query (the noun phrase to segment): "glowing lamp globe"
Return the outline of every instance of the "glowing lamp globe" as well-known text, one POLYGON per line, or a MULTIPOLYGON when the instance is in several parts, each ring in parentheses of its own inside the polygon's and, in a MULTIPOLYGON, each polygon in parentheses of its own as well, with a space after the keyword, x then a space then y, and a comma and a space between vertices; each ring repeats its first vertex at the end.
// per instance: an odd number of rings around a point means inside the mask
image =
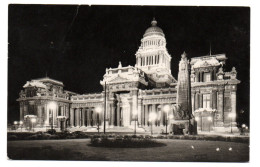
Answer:
POLYGON ((15 126, 17 123, 17 121, 14 121, 15 126))
POLYGON ((101 107, 97 107, 96 110, 97 113, 100 113, 102 111, 101 107))
POLYGON ((229 113, 228 116, 230 118, 235 118, 236 117, 236 113, 229 113))
POLYGON ((156 113, 150 113, 149 116, 149 120, 154 121, 155 120, 157 116, 156 113))
POLYGON ((22 125, 23 123, 23 121, 20 121, 19 124, 22 125))
POLYGON ((135 109, 133 112, 134 117, 135 116, 137 115, 137 111, 135 109))
POLYGON ((51 110, 54 110, 56 107, 56 103, 54 102, 50 102, 48 105, 51 110))
POLYGON ((169 119, 173 119, 175 117, 173 115, 169 115, 169 119))
POLYGON ((35 117, 34 119, 33 117, 31 120, 32 123, 35 123, 36 121, 35 117))
POLYGON ((208 119, 208 121, 212 121, 212 117, 209 116, 208 119))
POLYGON ((195 120, 198 121, 201 119, 199 117, 195 117, 195 120))
POLYGON ((170 106, 169 105, 165 105, 163 109, 165 112, 169 112, 170 110, 170 106))

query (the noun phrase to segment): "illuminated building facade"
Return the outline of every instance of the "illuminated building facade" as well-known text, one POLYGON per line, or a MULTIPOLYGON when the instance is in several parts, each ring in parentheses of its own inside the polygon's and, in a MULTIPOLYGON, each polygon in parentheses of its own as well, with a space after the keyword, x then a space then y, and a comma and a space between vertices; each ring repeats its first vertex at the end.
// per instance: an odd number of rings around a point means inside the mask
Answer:
MULTIPOLYGON (((20 120, 30 120, 30 117, 36 117, 37 121, 36 126, 40 128, 51 124, 58 128, 62 127, 66 127, 77 130, 88 131, 96 128, 97 124, 102 125, 105 123, 107 129, 116 129, 120 127, 133 128, 135 124, 140 131, 149 130, 149 126, 154 125, 156 130, 164 130, 167 123, 169 131, 173 126, 179 120, 184 118, 180 111, 184 110, 184 107, 178 99, 188 99, 189 104, 186 107, 190 114, 187 120, 194 119, 197 123, 199 131, 228 131, 231 121, 235 126, 236 100, 237 83, 241 82, 236 79, 237 73, 234 67, 231 72, 224 72, 222 67, 227 59, 225 54, 201 56, 202 57, 194 57, 188 60, 185 53, 179 59, 181 64, 185 60, 189 77, 187 81, 179 83, 188 83, 188 93, 183 92, 184 96, 178 96, 178 92, 187 90, 181 88, 183 84, 178 84, 177 80, 171 75, 171 64, 172 56, 167 52, 165 35, 162 30, 157 25, 157 21, 153 20, 150 27, 146 30, 141 40, 141 44, 136 54, 136 65, 123 67, 120 62, 117 68, 107 68, 103 77, 100 83, 103 87, 103 91, 99 93, 85 94, 79 94, 64 90, 64 86, 62 82, 47 77, 28 81, 24 86, 24 90, 20 91, 20 96, 17 100, 20 104, 20 120), (150 118, 151 113, 156 114, 156 119, 152 121, 150 118)), ((179 73, 178 78, 182 78, 179 73)))

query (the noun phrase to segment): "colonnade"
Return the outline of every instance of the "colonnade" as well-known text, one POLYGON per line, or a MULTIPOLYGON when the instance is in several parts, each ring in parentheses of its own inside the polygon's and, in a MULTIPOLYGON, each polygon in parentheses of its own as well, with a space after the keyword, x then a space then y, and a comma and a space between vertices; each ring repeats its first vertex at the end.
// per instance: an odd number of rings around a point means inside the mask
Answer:
POLYGON ((160 46, 161 44, 160 43, 161 39, 151 39, 149 40, 143 41, 142 44, 143 47, 152 46, 160 46))
POLYGON ((163 110, 164 106, 167 105, 171 106, 173 104, 145 104, 141 106, 141 117, 139 121, 142 127, 143 126, 150 126, 151 124, 151 122, 149 120, 149 116, 152 112, 156 114, 156 117, 154 123, 153 121, 153 125, 158 126, 164 126, 166 125, 166 121, 170 118, 167 117, 172 114, 173 116, 173 111, 171 108, 168 112, 168 113, 163 110))
POLYGON ((103 113, 98 113, 96 112, 94 107, 88 107, 84 108, 71 108, 70 111, 70 117, 69 124, 71 127, 92 126, 96 126, 98 123, 98 119, 99 121, 99 126, 102 122, 103 118, 103 113))

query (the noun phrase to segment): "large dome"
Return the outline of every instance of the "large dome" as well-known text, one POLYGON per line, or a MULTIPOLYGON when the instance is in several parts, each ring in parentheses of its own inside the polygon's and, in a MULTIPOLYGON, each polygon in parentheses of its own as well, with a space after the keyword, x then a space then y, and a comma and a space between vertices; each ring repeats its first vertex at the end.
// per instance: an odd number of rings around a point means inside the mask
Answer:
POLYGON ((152 26, 150 27, 146 30, 144 35, 142 36, 144 37, 152 35, 159 35, 164 37, 164 35, 163 30, 159 27, 157 26, 157 22, 154 18, 153 21, 151 23, 152 26))

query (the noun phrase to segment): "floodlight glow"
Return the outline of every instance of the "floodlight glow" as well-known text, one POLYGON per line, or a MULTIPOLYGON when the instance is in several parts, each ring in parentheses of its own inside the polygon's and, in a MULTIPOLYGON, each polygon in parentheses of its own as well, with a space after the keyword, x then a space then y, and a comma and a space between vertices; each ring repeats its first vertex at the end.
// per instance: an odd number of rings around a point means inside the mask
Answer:
POLYGON ((134 117, 135 116, 137 115, 137 111, 135 109, 133 112, 134 117))
POLYGON ((212 117, 210 115, 208 118, 208 121, 212 121, 212 117))
POLYGON ((102 109, 101 107, 97 107, 96 110, 97 113, 99 113, 103 110, 102 109))
POLYGON ((34 119, 33 117, 31 120, 32 123, 35 123, 36 121, 35 117, 34 119))
POLYGON ((175 117, 173 115, 169 115, 169 119, 173 119, 175 117))
POLYGON ((149 114, 149 120, 154 121, 156 119, 157 115, 157 114, 153 112, 149 114))
POLYGON ((52 110, 54 110, 56 108, 57 104, 54 102, 50 102, 48 105, 48 107, 52 110))
POLYGON ((229 113, 228 116, 230 118, 235 118, 236 117, 236 113, 229 113))
POLYGON ((169 112, 170 110, 170 106, 169 105, 165 105, 163 109, 165 112, 169 112))
POLYGON ((195 120, 198 121, 201 119, 199 117, 195 117, 195 120))

